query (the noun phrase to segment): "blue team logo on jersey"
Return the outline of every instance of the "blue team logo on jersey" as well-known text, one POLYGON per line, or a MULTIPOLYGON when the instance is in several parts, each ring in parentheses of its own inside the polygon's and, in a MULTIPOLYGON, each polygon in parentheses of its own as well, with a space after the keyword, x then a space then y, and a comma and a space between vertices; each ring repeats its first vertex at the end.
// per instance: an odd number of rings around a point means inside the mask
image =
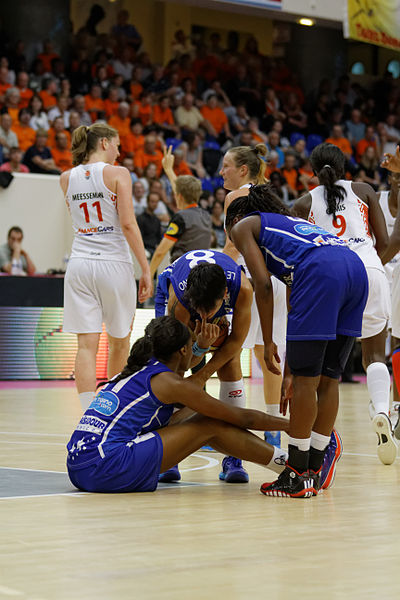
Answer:
POLYGON ((109 416, 115 413, 118 408, 119 404, 119 400, 118 396, 114 393, 110 391, 100 391, 96 396, 92 402, 89 408, 105 416, 109 416))
POLYGON ((302 224, 297 224, 294 226, 294 230, 298 233, 305 236, 313 234, 320 234, 329 235, 329 232, 315 225, 306 223, 300 223, 302 224))

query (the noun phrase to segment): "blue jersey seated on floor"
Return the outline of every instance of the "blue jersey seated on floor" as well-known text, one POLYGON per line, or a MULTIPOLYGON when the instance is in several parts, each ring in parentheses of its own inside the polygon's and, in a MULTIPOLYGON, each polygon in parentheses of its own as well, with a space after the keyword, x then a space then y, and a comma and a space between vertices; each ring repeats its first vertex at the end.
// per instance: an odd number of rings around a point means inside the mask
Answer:
POLYGON ((170 370, 163 364, 153 359, 146 366, 132 375, 115 383, 111 382, 103 387, 98 393, 78 424, 67 445, 68 453, 67 463, 69 467, 78 468, 105 456, 114 451, 117 445, 129 445, 137 437, 167 425, 173 411, 173 405, 161 403, 152 392, 150 380, 155 375, 170 370))

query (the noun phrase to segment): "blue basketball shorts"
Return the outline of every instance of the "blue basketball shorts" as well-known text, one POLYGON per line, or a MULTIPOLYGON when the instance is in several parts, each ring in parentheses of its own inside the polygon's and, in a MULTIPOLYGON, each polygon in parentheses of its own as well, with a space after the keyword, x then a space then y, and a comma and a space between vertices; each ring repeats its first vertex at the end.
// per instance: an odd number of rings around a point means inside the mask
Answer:
POLYGON ((82 491, 104 493, 141 492, 153 492, 157 487, 163 453, 162 440, 156 431, 139 436, 127 444, 118 444, 115 449, 107 452, 104 458, 99 458, 89 464, 80 466, 67 462, 68 474, 73 485, 82 491))
POLYGON ((364 308, 368 297, 368 278, 364 265, 356 253, 347 248, 331 246, 315 248, 306 254, 302 263, 295 268, 290 299, 290 309, 288 314, 287 331, 287 340, 334 340, 338 335, 356 337, 361 335, 362 320, 364 308))

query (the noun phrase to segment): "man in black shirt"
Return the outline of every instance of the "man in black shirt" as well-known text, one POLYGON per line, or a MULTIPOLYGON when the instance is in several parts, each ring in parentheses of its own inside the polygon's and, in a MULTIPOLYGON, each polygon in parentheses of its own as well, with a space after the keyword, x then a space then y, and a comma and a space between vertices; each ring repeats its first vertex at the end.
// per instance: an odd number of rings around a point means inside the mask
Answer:
POLYGON ((160 220, 158 218, 154 213, 161 199, 158 192, 150 192, 147 201, 147 207, 145 211, 137 217, 137 222, 141 232, 147 256, 150 260, 162 237, 162 233, 160 220))

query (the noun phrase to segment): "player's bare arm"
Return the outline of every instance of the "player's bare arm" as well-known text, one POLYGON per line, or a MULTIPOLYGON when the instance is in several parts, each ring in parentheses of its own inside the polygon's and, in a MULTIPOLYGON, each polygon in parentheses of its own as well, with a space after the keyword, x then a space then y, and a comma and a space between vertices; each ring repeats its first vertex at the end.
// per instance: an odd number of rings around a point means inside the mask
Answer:
POLYGON ((243 272, 241 274, 241 286, 233 312, 232 327, 230 333, 220 348, 217 349, 210 360, 202 369, 191 377, 202 385, 217 371, 237 354, 241 349, 248 332, 250 326, 251 316, 251 307, 253 296, 253 288, 249 281, 243 272))
POLYGON ((308 220, 311 208, 312 200, 311 194, 307 193, 296 200, 292 207, 290 211, 292 216, 308 220))
POLYGON ((377 195, 373 188, 367 183, 358 182, 356 183, 352 183, 352 187, 355 194, 365 202, 369 207, 368 217, 371 230, 375 238, 375 247, 380 258, 388 245, 388 236, 386 224, 382 209, 379 202, 377 195))
POLYGON ((132 200, 132 187, 130 173, 125 167, 118 167, 107 165, 104 169, 104 183, 110 190, 115 192, 117 196, 117 210, 119 217, 122 231, 130 247, 138 261, 142 271, 141 277, 139 281, 139 301, 142 302, 151 296, 153 292, 153 288, 149 266, 145 253, 144 245, 134 212, 132 200))
POLYGON ((200 388, 188 378, 184 380, 178 375, 174 373, 162 373, 152 378, 152 390, 159 400, 167 404, 172 404, 177 402, 190 408, 194 411, 205 416, 221 420, 244 429, 264 430, 273 427, 277 430, 288 431, 289 421, 285 419, 277 417, 272 417, 257 410, 245 409, 229 405, 214 398, 200 388))
POLYGON ((231 230, 231 236, 232 240, 239 251, 244 257, 252 278, 263 335, 265 350, 265 361, 268 369, 273 373, 280 375, 280 371, 273 363, 273 357, 277 362, 281 362, 277 352, 277 348, 272 339, 273 307, 273 292, 271 280, 265 264, 265 260, 257 243, 260 233, 260 216, 250 216, 237 223, 231 230))

